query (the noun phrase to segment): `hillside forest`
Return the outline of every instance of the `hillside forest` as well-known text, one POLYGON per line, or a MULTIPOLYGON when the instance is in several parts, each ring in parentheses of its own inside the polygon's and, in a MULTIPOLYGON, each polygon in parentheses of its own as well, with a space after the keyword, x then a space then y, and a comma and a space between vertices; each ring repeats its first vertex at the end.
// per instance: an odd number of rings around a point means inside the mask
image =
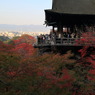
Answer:
POLYGON ((38 49, 33 47, 33 43, 34 44, 36 40, 35 38, 31 36, 26 34, 21 36, 22 37, 16 37, 12 39, 7 39, 6 41, 4 37, 4 40, 0 41, 0 95, 95 95, 95 46, 93 45, 91 45, 91 43, 95 43, 95 33, 87 32, 88 33, 83 33, 83 38, 80 40, 76 41, 76 44, 81 44, 90 43, 87 45, 83 45, 83 46, 80 50, 76 51, 80 53, 80 54, 79 58, 75 58, 75 54, 70 50, 65 53, 66 54, 54 53, 44 53, 43 55, 39 55, 38 50, 38 49), (92 38, 88 39, 87 40, 88 35, 92 38))

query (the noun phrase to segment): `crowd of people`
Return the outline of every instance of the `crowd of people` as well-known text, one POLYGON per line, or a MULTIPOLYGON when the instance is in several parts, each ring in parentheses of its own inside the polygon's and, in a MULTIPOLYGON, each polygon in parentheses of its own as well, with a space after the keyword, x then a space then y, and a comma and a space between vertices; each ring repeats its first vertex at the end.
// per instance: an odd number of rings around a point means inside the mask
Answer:
POLYGON ((59 42, 63 40, 62 39, 66 41, 66 39, 71 39, 80 38, 80 35, 78 33, 74 33, 66 32, 59 33, 55 31, 51 31, 50 34, 44 34, 46 35, 40 34, 41 35, 37 36, 37 40, 38 44, 48 44, 52 43, 53 44, 57 43, 57 40, 59 40, 59 42))

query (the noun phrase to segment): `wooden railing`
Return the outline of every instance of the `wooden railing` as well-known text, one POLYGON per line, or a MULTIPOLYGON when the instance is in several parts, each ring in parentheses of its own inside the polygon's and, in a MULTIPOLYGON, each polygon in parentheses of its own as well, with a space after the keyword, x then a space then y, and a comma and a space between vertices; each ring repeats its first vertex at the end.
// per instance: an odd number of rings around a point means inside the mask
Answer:
POLYGON ((95 41, 94 43, 95 40, 92 39, 95 39, 94 37, 88 37, 84 38, 80 37, 82 38, 55 38, 57 39, 53 38, 51 39, 37 40, 37 41, 35 45, 33 46, 89 46, 87 45, 91 46, 95 46, 95 41))
POLYGON ((68 46, 72 46, 76 45, 76 40, 79 40, 81 38, 55 38, 57 39, 44 40, 38 40, 40 41, 36 40, 38 41, 33 45, 36 46, 53 46, 51 45, 61 46, 65 45, 68 46))

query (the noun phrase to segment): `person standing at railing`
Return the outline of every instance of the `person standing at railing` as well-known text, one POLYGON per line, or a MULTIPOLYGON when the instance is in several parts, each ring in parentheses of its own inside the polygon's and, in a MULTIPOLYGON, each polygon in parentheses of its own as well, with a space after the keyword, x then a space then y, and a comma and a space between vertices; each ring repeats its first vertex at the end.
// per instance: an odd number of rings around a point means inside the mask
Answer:
POLYGON ((67 32, 64 32, 63 34, 66 39, 67 37, 67 32))
POLYGON ((42 44, 45 44, 46 40, 46 39, 45 35, 42 35, 42 44))
POLYGON ((37 36, 37 39, 36 43, 39 44, 40 44, 40 40, 39 36, 37 36))
POLYGON ((40 44, 41 43, 41 39, 40 35, 38 36, 37 37, 37 44, 40 44))
POLYGON ((71 34, 72 33, 68 32, 67 37, 67 43, 70 44, 71 42, 71 34))
POLYGON ((74 44, 75 38, 75 33, 72 33, 71 36, 71 42, 70 40, 71 44, 74 44))
POLYGON ((72 33, 71 36, 71 38, 74 38, 75 34, 76 33, 72 33))
POLYGON ((76 34, 76 38, 78 38, 78 34, 76 34))
POLYGON ((57 36, 55 31, 51 31, 50 34, 50 42, 51 44, 55 44, 56 42, 56 36, 57 36))
POLYGON ((58 37, 60 40, 62 36, 61 37, 61 33, 60 34, 59 32, 58 37))
POLYGON ((50 35, 48 35, 47 42, 47 44, 50 44, 51 39, 50 35))
POLYGON ((41 45, 43 42, 43 36, 44 35, 40 34, 39 39, 41 41, 39 41, 41 45))
POLYGON ((48 44, 48 39, 49 35, 47 33, 45 36, 46 40, 45 38, 45 43, 48 44))

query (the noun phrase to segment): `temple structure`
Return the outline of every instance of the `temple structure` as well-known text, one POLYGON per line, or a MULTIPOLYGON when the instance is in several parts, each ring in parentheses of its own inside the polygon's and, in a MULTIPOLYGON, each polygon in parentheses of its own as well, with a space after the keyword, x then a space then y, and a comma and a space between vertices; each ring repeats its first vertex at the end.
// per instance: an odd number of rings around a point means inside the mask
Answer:
POLYGON ((85 29, 88 25, 88 27, 92 27, 95 28, 93 27, 95 24, 95 0, 53 0, 52 9, 48 10, 45 10, 46 21, 44 22, 49 26, 53 26, 53 30, 56 26, 57 27, 59 32, 62 32, 63 31, 63 27, 65 27, 71 30, 71 32, 74 32, 77 27, 79 33, 80 31, 84 32, 87 30, 85 29))
POLYGON ((74 46, 75 44, 75 40, 77 40, 81 38, 81 34, 84 32, 88 32, 88 31, 92 32, 95 31, 95 0, 53 0, 52 3, 52 9, 45 10, 45 22, 46 26, 52 26, 52 30, 51 30, 50 34, 46 35, 40 35, 42 36, 38 37, 38 41, 37 42, 36 47, 53 46, 74 46))

